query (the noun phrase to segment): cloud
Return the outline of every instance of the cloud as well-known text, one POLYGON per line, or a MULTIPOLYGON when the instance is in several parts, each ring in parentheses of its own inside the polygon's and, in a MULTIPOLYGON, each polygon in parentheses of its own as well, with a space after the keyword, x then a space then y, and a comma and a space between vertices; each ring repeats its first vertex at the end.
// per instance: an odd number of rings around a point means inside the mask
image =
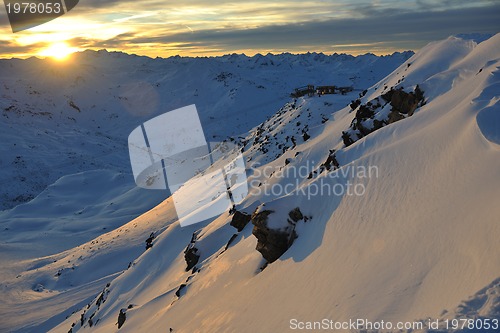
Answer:
POLYGON ((20 56, 29 56, 34 55, 36 51, 42 48, 47 47, 47 43, 36 43, 28 45, 20 45, 12 41, 8 40, 0 40, 0 53, 2 49, 3 50, 8 50, 14 54, 18 54, 20 56))
MULTIPOLYGON (((465 32, 494 33, 498 32, 500 17, 500 5, 496 6, 458 9, 445 11, 409 12, 396 11, 392 13, 386 9, 382 11, 374 10, 367 17, 352 19, 332 19, 328 20, 266 26, 249 29, 210 29, 172 34, 168 33, 151 35, 126 35, 127 43, 139 46, 143 44, 163 44, 182 43, 189 48, 195 45, 200 48, 213 48, 226 50, 259 49, 269 50, 278 49, 284 50, 305 47, 312 51, 328 49, 335 50, 335 45, 376 44, 378 48, 399 49, 419 48, 430 41, 445 38, 450 35, 465 32)), ((368 45, 361 45, 360 48, 366 47, 368 45)))
MULTIPOLYGON (((465 32, 495 33, 499 31, 500 5, 497 1, 487 0, 468 1, 462 0, 381 0, 375 1, 353 0, 314 0, 285 0, 281 1, 253 0, 238 2, 224 0, 209 4, 201 0, 188 0, 180 2, 152 0, 135 1, 123 0, 89 0, 80 2, 75 10, 61 18, 14 38, 19 43, 31 43, 62 38, 81 48, 103 48, 153 56, 215 54, 238 52, 256 53, 289 51, 294 52, 317 51, 327 52, 384 53, 407 49, 417 49, 430 41, 445 38, 450 35, 465 32)), ((0 52, 4 54, 14 54, 14 43, 7 46, 0 46, 0 52)), ((6 31, 0 39, 9 38, 6 31)), ((0 13, 0 21, 4 18, 0 13)))

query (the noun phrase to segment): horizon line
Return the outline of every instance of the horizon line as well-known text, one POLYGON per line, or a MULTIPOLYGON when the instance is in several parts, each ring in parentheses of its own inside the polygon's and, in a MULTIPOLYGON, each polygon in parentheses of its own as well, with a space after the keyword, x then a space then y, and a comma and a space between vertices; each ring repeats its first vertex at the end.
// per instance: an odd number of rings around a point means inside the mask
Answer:
MULTIPOLYGON (((100 52, 124 54, 130 56, 142 57, 152 59, 169 59, 173 58, 196 59, 202 59, 206 58, 213 59, 227 57, 236 55, 251 58, 258 56, 274 56, 287 55, 296 56, 312 54, 317 55, 323 55, 328 57, 336 55, 340 56, 342 55, 351 56, 355 58, 360 56, 373 55, 379 57, 390 56, 396 54, 411 53, 415 54, 418 50, 409 49, 400 51, 396 51, 384 53, 370 51, 362 53, 358 53, 338 52, 328 53, 321 51, 315 51, 299 52, 287 51, 275 52, 269 51, 265 53, 263 52, 258 52, 251 54, 235 52, 225 53, 218 55, 183 55, 177 54, 166 57, 162 56, 152 56, 145 54, 141 54, 119 50, 109 50, 105 48, 97 49, 87 48, 89 49, 79 50, 71 53, 71 56, 78 55, 88 52, 93 52, 98 53, 100 52)), ((44 60, 49 60, 53 57, 49 56, 31 55, 25 57, 21 56, 5 56, 0 55, 0 60, 27 60, 31 59, 44 60)))

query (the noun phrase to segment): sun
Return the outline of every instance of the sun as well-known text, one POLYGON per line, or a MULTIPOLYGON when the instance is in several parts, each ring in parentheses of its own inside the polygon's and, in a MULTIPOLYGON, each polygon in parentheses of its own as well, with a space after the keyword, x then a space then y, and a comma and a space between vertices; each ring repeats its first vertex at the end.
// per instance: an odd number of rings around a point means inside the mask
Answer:
POLYGON ((67 43, 63 42, 57 42, 52 44, 48 47, 41 51, 40 54, 41 56, 50 57, 56 60, 61 61, 66 60, 70 55, 76 51, 76 49, 68 45, 67 43))

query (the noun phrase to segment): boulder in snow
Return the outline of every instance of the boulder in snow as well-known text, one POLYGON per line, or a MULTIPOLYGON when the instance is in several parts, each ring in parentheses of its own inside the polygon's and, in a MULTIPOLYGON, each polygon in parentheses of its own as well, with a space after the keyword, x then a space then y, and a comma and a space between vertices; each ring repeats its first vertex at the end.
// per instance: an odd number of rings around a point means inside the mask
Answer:
POLYGON ((258 242, 256 248, 269 263, 275 262, 278 258, 288 250, 297 236, 295 230, 295 226, 298 221, 305 218, 298 207, 289 212, 288 217, 278 216, 281 214, 274 214, 272 221, 268 217, 275 212, 271 210, 257 210, 252 216, 252 223, 254 227, 252 234, 257 238, 258 242))

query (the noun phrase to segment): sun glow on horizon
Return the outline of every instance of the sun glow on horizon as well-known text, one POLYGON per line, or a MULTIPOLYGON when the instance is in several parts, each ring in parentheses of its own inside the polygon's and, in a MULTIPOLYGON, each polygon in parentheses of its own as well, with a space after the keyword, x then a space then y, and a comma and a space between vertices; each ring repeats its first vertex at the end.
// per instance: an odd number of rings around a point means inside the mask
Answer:
POLYGON ((77 49, 70 46, 67 43, 63 42, 57 42, 52 44, 43 50, 38 54, 44 57, 49 57, 54 59, 58 61, 63 61, 67 59, 72 54, 77 51, 77 49))
POLYGON ((248 55, 287 52, 293 53, 320 52, 327 54, 337 53, 386 55, 395 51, 418 50, 432 40, 440 40, 461 31, 465 25, 467 30, 494 34, 498 32, 498 5, 491 0, 481 0, 465 3, 458 1, 451 3, 434 0, 425 0, 426 6, 412 0, 399 1, 389 0, 368 1, 364 0, 283 0, 277 1, 249 0, 244 2, 228 1, 215 2, 197 1, 174 2, 151 0, 136 1, 124 0, 120 1, 89 1, 81 4, 69 14, 16 34, 6 25, 0 27, 0 59, 40 57, 63 63, 69 60, 71 53, 80 51, 104 49, 152 57, 189 56, 221 56, 225 54, 244 53, 248 55), (410 14, 417 18, 404 26, 396 33, 393 26, 405 21, 410 14), (372 27, 374 33, 367 33, 372 27))

